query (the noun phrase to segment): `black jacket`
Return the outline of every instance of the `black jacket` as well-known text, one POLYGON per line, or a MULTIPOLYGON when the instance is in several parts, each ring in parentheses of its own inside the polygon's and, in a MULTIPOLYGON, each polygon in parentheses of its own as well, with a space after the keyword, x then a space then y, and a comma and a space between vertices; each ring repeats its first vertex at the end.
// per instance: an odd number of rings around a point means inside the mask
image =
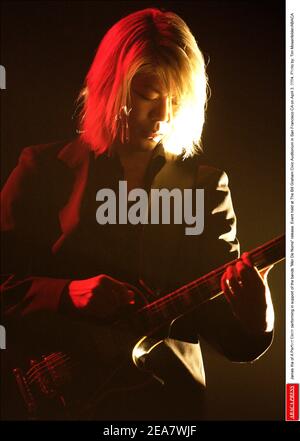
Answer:
MULTIPOLYGON (((101 226, 95 222, 95 211, 98 204, 95 200, 95 191, 101 188, 116 188, 117 182, 122 179, 122 168, 116 156, 105 153, 96 158, 86 145, 77 139, 69 143, 58 143, 29 147, 23 150, 18 164, 11 174, 2 191, 1 209, 2 217, 3 276, 2 295, 4 318, 8 323, 15 323, 19 320, 28 319, 40 311, 63 315, 68 313, 66 290, 70 280, 95 276, 102 273, 135 284, 142 278, 153 291, 155 296, 160 296, 190 281, 239 256, 239 246, 236 236, 236 220, 232 205, 227 176, 224 172, 203 164, 200 156, 185 160, 165 155, 161 145, 157 148, 148 168, 146 190, 153 188, 204 188, 204 232, 198 236, 186 236, 182 225, 109 225, 101 226)), ((221 296, 173 322, 168 336, 157 345, 148 362, 157 376, 167 382, 178 381, 181 375, 191 377, 198 383, 205 385, 205 376, 199 341, 203 337, 221 353, 233 361, 253 361, 266 350, 272 341, 272 333, 254 337, 248 334, 232 314, 227 302, 221 296)))

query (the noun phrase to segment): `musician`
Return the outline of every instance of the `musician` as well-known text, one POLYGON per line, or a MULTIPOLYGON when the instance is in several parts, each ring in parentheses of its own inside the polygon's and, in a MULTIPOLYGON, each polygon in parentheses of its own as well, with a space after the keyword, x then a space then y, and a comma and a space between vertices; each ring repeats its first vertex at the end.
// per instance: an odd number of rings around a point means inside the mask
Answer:
MULTIPOLYGON (((10 338, 22 338, 23 329, 32 334, 29 345, 35 346, 45 331, 41 317, 55 317, 57 343, 68 334, 68 321, 108 323, 121 314, 130 314, 143 303, 143 295, 152 302, 172 291, 239 257, 239 245, 236 235, 236 222, 226 173, 206 164, 201 151, 201 135, 204 122, 208 87, 204 59, 194 37, 185 22, 175 13, 146 8, 131 14, 117 22, 106 34, 100 44, 80 95, 82 106, 77 139, 29 147, 25 149, 2 191, 2 242, 4 250, 3 270, 5 278, 2 288, 3 309, 8 328, 16 329, 10 338), (119 181, 126 181, 128 194, 131 190, 142 189, 149 193, 151 189, 204 189, 204 228, 201 234, 187 235, 184 224, 107 222, 99 223, 95 216, 100 204, 96 196, 99 189, 111 189, 118 195, 119 181), (61 324, 67 330, 59 333, 61 324)), ((165 333, 153 336, 154 347, 149 356, 142 359, 148 371, 145 386, 135 395, 126 391, 93 414, 94 419, 201 419, 205 376, 200 344, 203 338, 230 360, 251 362, 264 353, 272 342, 274 315, 267 279, 268 270, 259 274, 246 252, 237 263, 228 265, 220 280, 220 289, 225 295, 205 303, 175 320, 165 333)), ((75 342, 90 343, 76 333, 75 342)), ((128 200, 128 210, 133 205, 128 200)))

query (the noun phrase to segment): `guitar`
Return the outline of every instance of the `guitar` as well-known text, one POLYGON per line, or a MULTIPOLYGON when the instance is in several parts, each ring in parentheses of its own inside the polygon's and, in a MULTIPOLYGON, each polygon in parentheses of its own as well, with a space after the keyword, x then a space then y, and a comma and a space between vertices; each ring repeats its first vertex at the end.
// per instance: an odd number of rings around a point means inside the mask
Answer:
MULTIPOLYGON (((202 304, 223 294, 220 288, 220 280, 227 266, 238 261, 234 260, 225 264, 205 275, 154 301, 149 301, 145 294, 143 298, 143 305, 135 310, 120 316, 111 323, 89 323, 88 337, 84 336, 83 341, 88 341, 93 331, 93 351, 88 348, 78 354, 74 348, 61 348, 59 338, 54 338, 53 348, 45 355, 41 355, 39 349, 31 354, 29 360, 23 347, 17 350, 19 356, 8 362, 9 368, 2 370, 2 378, 8 378, 9 387, 2 388, 2 405, 3 409, 10 401, 11 410, 2 412, 8 414, 6 419, 31 419, 88 418, 93 409, 113 387, 122 387, 122 371, 128 368, 132 374, 132 383, 126 379, 128 388, 138 387, 137 377, 142 385, 150 375, 142 371, 145 367, 145 359, 159 340, 166 338, 170 324, 178 317, 188 313, 202 304), (15 400, 11 391, 12 384, 15 392, 15 400), (94 358, 90 355, 98 353, 94 358), (121 380, 117 380, 121 372, 121 380)), ((260 270, 278 262, 285 258, 285 236, 282 235, 249 252, 252 263, 260 270)), ((71 329, 70 334, 82 335, 83 324, 75 322, 75 326, 79 326, 79 331, 71 329)))

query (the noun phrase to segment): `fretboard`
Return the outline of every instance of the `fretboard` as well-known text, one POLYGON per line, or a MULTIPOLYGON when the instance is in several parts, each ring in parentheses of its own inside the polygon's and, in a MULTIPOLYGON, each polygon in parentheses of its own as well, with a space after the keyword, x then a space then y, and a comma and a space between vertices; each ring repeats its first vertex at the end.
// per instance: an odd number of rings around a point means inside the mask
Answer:
MULTIPOLYGON (((223 294, 220 285, 221 278, 225 270, 228 265, 237 263, 241 259, 236 259, 223 265, 207 274, 187 284, 157 300, 146 305, 139 310, 137 312, 144 331, 151 331, 164 324, 169 323, 176 318, 190 311, 205 302, 223 294)), ((261 270, 284 259, 285 255, 285 235, 282 235, 249 252, 251 260, 256 267, 261 270)))

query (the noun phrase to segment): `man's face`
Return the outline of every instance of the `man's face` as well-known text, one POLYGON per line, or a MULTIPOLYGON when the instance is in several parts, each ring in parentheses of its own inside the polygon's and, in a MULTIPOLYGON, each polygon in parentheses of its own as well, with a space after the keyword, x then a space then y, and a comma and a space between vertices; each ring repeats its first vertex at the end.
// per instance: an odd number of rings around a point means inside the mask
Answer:
POLYGON ((158 76, 154 74, 137 73, 133 78, 131 86, 131 105, 132 109, 129 116, 129 134, 130 144, 135 148, 141 150, 151 150, 162 140, 163 136, 167 134, 170 129, 170 123, 172 108, 172 99, 163 86, 158 76))

